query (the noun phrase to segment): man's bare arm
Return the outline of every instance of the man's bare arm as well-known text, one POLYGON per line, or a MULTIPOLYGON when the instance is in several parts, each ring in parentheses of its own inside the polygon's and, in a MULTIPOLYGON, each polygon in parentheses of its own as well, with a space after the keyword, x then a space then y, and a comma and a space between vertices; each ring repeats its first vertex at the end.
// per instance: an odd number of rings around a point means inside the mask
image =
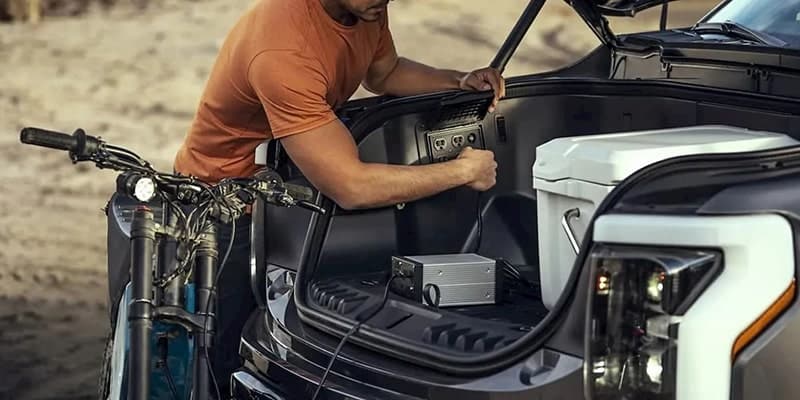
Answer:
POLYGON ((405 58, 391 55, 382 59, 376 60, 370 68, 364 84, 365 88, 377 94, 388 94, 396 96, 405 96, 459 88, 461 79, 468 73, 454 70, 439 69, 405 58))
POLYGON ((485 91, 492 90, 495 95, 489 111, 494 111, 500 99, 505 97, 505 81, 497 70, 490 68, 484 68, 468 73, 452 70, 434 68, 405 58, 399 57, 393 51, 382 58, 375 60, 369 69, 364 84, 365 88, 377 94, 387 94, 397 96, 405 96, 454 89, 477 91, 485 91))
POLYGON ((340 121, 336 120, 317 129, 283 138, 281 142, 290 157, 312 184, 341 207, 347 209, 357 209, 381 207, 421 199, 458 186, 467 185, 477 190, 486 191, 495 184, 497 165, 490 151, 466 149, 457 159, 448 162, 417 166, 364 163, 359 158, 356 145, 349 132, 340 121))

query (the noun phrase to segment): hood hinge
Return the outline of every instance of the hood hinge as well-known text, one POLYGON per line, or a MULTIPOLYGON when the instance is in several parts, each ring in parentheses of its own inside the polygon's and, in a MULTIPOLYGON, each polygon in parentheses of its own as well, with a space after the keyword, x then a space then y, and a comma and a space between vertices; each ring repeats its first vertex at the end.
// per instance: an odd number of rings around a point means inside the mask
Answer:
POLYGON ((569 5, 573 7, 599 39, 606 45, 613 48, 618 48, 620 44, 619 40, 610 28, 607 18, 601 14, 595 3, 585 0, 565 0, 569 5))

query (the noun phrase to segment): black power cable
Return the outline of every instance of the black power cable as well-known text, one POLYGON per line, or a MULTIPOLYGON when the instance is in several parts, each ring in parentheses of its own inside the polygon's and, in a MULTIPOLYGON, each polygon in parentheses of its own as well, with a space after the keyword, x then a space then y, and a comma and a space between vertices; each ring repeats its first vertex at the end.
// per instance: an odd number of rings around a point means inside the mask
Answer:
POLYGON ((165 375, 173 400, 178 400, 181 398, 178 394, 177 387, 175 384, 173 376, 169 368, 168 355, 168 350, 166 338, 161 338, 158 343, 162 362, 165 375))
POLYGON ((173 377, 168 365, 168 363, 165 359, 164 363, 164 367, 165 373, 168 383, 170 389, 174 400, 179 400, 180 398, 178 394, 176 385, 173 377))
POLYGON ((348 339, 359 330, 362 325, 367 322, 381 311, 385 306, 387 302, 392 281, 401 276, 397 275, 392 275, 386 283, 382 300, 378 307, 366 314, 362 314, 355 317, 357 321, 343 337, 337 346, 332 356, 330 361, 325 370, 314 394, 311 400, 316 400, 320 393, 329 374, 331 369, 341 350, 348 339))
POLYGON ((477 204, 476 208, 477 220, 477 232, 476 243, 474 253, 478 254, 480 249, 482 239, 483 223, 482 210, 481 197, 482 193, 480 191, 477 195, 477 204))
POLYGON ((438 285, 429 283, 424 286, 423 291, 423 299, 427 305, 435 308, 439 308, 441 297, 441 291, 438 285), (431 290, 435 295, 435 297, 431 297, 431 290))

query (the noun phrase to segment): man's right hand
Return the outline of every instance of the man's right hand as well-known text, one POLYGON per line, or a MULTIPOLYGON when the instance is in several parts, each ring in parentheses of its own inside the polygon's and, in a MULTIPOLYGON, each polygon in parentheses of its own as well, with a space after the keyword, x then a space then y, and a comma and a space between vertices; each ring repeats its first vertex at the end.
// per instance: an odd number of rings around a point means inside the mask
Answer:
POLYGON ((492 188, 496 183, 496 170, 498 165, 495 160, 493 152, 486 150, 477 150, 470 147, 465 147, 461 152, 457 158, 464 166, 467 172, 468 181, 467 186, 475 190, 483 192, 492 188))

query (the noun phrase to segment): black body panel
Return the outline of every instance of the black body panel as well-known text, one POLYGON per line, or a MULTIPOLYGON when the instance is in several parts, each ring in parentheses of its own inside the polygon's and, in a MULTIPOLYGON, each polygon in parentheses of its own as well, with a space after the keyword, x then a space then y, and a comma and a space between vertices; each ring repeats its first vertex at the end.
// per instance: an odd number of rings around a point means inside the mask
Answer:
MULTIPOLYGON (((262 216, 260 217, 264 224, 259 224, 263 230, 258 232, 253 238, 254 247, 259 247, 262 252, 259 256, 258 264, 294 271, 303 263, 309 227, 313 224, 317 215, 297 207, 286 208, 273 205, 259 205, 262 216)), ((313 188, 304 177, 292 176, 284 181, 293 184, 313 188)), ((320 195, 315 191, 315 198, 320 195)))
POLYGON ((800 371, 797 361, 800 357, 798 353, 798 337, 800 337, 800 307, 795 299, 795 304, 754 342, 741 352, 733 366, 732 387, 732 400, 778 400, 795 398, 800 391, 800 382, 797 378, 800 371))

